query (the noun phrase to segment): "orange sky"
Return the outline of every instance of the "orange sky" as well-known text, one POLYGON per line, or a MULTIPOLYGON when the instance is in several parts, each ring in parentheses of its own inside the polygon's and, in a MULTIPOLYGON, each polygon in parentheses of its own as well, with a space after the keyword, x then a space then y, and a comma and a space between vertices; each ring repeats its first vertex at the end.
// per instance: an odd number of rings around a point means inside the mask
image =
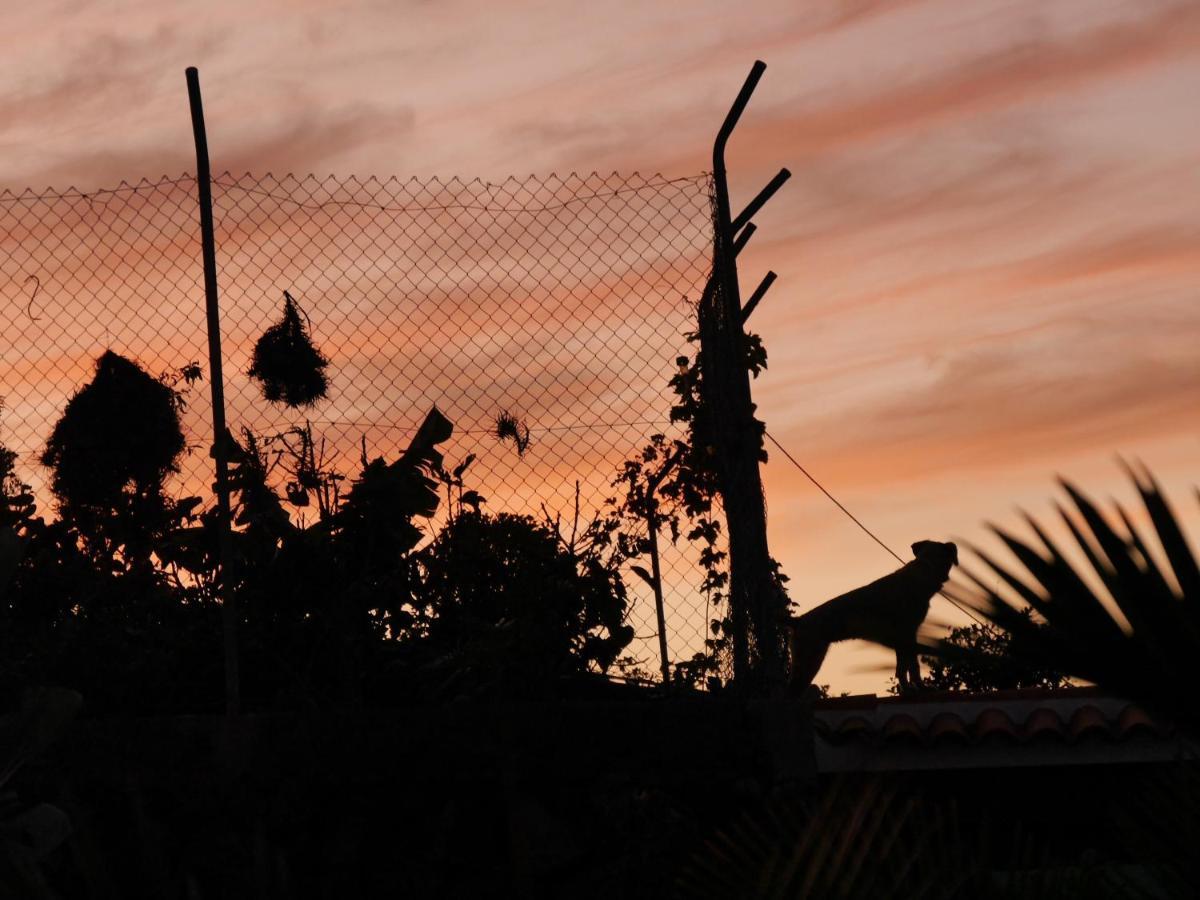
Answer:
MULTIPOLYGON (((480 176, 617 169, 683 175, 707 168, 712 134, 755 57, 770 65, 729 153, 736 207, 784 164, 794 177, 759 218, 760 231, 744 255, 743 280, 751 287, 769 266, 781 276, 752 322, 766 337, 772 367, 756 384, 756 399, 772 433, 896 550, 919 538, 985 540, 984 519, 1013 524, 1016 504, 1045 513, 1059 471, 1100 495, 1130 496, 1113 458, 1117 452, 1146 459, 1197 525, 1192 497, 1200 394, 1200 114, 1200 7, 1192 0, 853 0, 677 4, 504 2, 69 3, 16 6, 6 14, 6 51, 0 63, 0 188, 91 187, 194 169, 182 69, 200 67, 215 171, 480 176)), ((803 608, 889 570, 891 562, 784 462, 774 458, 766 469, 772 545, 803 608)), ((833 654, 820 678, 848 691, 883 687, 877 654, 850 646, 833 654)))

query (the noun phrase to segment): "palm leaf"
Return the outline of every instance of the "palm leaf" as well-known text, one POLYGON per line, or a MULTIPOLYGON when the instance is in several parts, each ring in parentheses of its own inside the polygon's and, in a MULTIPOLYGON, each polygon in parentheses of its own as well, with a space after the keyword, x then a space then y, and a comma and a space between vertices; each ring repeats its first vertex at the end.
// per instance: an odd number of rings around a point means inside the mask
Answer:
POLYGON ((836 779, 814 796, 777 798, 758 811, 745 813, 718 833, 682 869, 676 883, 676 896, 690 898, 773 898, 799 900, 807 898, 956 897, 961 887, 979 875, 978 865, 959 840, 953 809, 943 810, 883 780, 836 779))
MULTIPOLYGON (((987 586, 982 576, 963 570, 977 591, 969 603, 998 626, 1013 633, 1012 662, 1034 668, 1048 665, 1135 701, 1192 731, 1200 731, 1200 720, 1189 698, 1200 676, 1200 565, 1158 483, 1146 472, 1126 467, 1147 512, 1152 534, 1141 534, 1128 510, 1113 502, 1110 516, 1072 483, 1060 479, 1071 505, 1055 507, 1096 580, 1102 583, 1108 599, 1099 594, 1033 517, 1024 517, 1037 541, 1021 539, 993 525, 991 529, 1017 561, 1017 565, 1003 563, 981 550, 970 548, 1005 588, 987 586), (1043 623, 1033 623, 1020 613, 1021 603, 1033 608, 1043 623), (1152 546, 1156 543, 1169 564, 1169 573, 1158 565, 1152 546)), ((973 651, 941 642, 925 645, 925 653, 979 662, 973 651)))

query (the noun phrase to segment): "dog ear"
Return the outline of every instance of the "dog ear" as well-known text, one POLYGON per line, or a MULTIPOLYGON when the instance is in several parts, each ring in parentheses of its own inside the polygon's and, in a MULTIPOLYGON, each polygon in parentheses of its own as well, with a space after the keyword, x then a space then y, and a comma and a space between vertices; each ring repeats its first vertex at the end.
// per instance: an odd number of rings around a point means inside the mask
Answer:
POLYGON ((942 546, 948 548, 953 565, 958 565, 958 553, 956 544, 952 542, 947 542, 942 546))
POLYGON ((934 542, 923 540, 912 544, 910 548, 914 558, 920 558, 934 547, 934 542))

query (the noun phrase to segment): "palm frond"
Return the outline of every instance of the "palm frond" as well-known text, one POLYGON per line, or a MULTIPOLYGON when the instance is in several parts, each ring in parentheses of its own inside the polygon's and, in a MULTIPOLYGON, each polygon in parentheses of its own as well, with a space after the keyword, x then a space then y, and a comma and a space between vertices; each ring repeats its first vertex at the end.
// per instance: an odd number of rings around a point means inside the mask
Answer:
MULTIPOLYGON (((994 578, 990 579, 964 568, 964 573, 976 590, 969 602, 980 613, 1014 636, 1010 648, 1016 662, 1033 667, 1048 665, 1137 702, 1191 730, 1200 730, 1200 715, 1191 710, 1191 696, 1200 679, 1200 565, 1170 505, 1148 470, 1126 467, 1147 514, 1151 531, 1138 529, 1132 513, 1113 502, 1108 515, 1072 482, 1059 479, 1070 503, 1055 508, 1091 573, 1077 566, 1033 517, 1024 517, 1035 538, 1022 539, 997 526, 988 526, 1017 561, 1004 564, 985 551, 970 548, 994 578), (1043 622, 1032 622, 1021 610, 1031 607, 1043 622)), ((972 652, 941 641, 926 645, 925 653, 963 659, 972 652)))

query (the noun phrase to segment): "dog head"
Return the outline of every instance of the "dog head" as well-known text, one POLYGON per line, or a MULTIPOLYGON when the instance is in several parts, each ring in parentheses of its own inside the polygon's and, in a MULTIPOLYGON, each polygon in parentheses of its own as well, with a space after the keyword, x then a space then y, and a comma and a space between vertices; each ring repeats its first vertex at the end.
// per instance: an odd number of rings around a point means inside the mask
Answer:
POLYGON ((911 550, 916 560, 944 566, 947 572, 958 563, 957 547, 954 543, 923 540, 911 544, 911 550))

